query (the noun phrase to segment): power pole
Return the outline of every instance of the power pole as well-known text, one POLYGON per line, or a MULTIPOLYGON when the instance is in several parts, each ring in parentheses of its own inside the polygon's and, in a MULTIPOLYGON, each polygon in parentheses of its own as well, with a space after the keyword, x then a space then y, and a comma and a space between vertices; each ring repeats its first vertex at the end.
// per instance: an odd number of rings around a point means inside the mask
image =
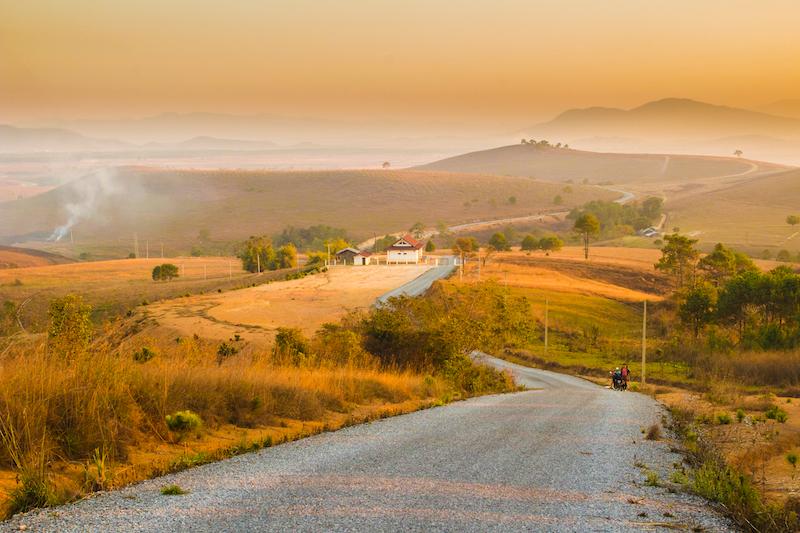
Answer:
POLYGON ((545 304, 545 322, 544 345, 544 353, 546 357, 548 350, 548 344, 549 322, 549 301, 550 300, 546 299, 545 304))
POLYGON ((643 312, 642 335, 642 364, 641 381, 642 385, 646 385, 646 373, 645 369, 646 365, 646 337, 647 315, 647 300, 644 301, 643 312))
POLYGON ((161 251, 161 257, 163 260, 164 256, 164 247, 163 242, 160 243, 161 251))
POLYGON ((260 265, 260 254, 257 254, 257 271, 260 275, 261 272, 260 265))
POLYGON ((330 243, 326 243, 327 247, 327 266, 330 266, 330 260, 331 262, 330 253, 330 243))
POLYGON ((138 234, 134 232, 134 254, 137 259, 139 258, 138 238, 138 234))
POLYGON ((232 265, 231 260, 228 261, 229 265, 229 279, 232 279, 232 265))
POLYGON ((146 240, 146 259, 149 259, 149 240, 146 240))

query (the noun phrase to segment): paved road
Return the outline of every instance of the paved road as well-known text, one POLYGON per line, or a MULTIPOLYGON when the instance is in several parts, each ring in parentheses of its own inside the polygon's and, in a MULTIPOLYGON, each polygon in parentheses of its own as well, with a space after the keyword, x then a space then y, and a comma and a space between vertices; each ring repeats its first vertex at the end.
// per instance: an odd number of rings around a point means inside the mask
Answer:
POLYGON ((642 485, 644 475, 634 463, 643 463, 664 473, 680 458, 669 452, 667 443, 642 441, 639 428, 661 419, 661 409, 647 396, 611 391, 572 377, 520 367, 492 359, 490 363, 513 370, 530 390, 521 393, 483 397, 320 435, 149 481, 54 510, 43 510, 2 524, 2 529, 13 530, 24 524, 32 531, 559 531, 619 531, 698 527, 708 531, 730 531, 733 527, 696 497, 642 485), (158 488, 173 482, 192 492, 184 496, 161 496, 158 488))
POLYGON ((450 256, 437 258, 441 261, 448 263, 433 267, 414 279, 407 283, 382 295, 377 299, 376 304, 385 303, 389 298, 403 295, 412 296, 418 296, 423 294, 432 285, 434 281, 447 277, 456 268, 455 263, 455 257, 450 256))

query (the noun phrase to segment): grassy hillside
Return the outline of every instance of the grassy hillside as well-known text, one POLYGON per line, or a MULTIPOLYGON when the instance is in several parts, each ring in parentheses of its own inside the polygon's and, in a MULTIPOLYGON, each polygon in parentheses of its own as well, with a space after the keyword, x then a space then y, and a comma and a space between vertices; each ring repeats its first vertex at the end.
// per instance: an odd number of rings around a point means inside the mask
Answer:
POLYGON ((435 162, 419 167, 420 170, 487 173, 502 175, 527 176, 550 180, 574 180, 579 182, 586 178, 592 182, 612 182, 616 184, 631 182, 690 179, 736 174, 746 172, 752 168, 752 164, 745 160, 730 158, 703 156, 603 153, 524 144, 520 144, 469 153, 435 162))
POLYGON ((69 263, 72 261, 62 256, 38 250, 6 246, 0 245, 0 269, 20 268, 38 266, 55 265, 69 263))
POLYGON ((800 214, 800 169, 746 181, 721 189, 668 202, 666 207, 670 217, 668 225, 680 227, 682 231, 696 234, 696 238, 711 242, 724 242, 745 249, 756 251, 766 248, 777 250, 784 248, 795 252, 800 251, 800 236, 795 234, 800 228, 786 225, 786 217, 790 214, 800 214))
POLYGON ((596 198, 612 199, 618 194, 593 187, 574 186, 571 193, 564 192, 561 185, 522 178, 420 171, 307 171, 287 172, 247 171, 173 171, 129 168, 85 178, 36 197, 3 204, 0 210, 0 241, 44 240, 73 213, 79 213, 73 233, 75 245, 65 244, 60 250, 73 253, 102 250, 105 255, 132 251, 134 234, 138 235, 141 255, 148 240, 152 251, 163 242, 168 255, 186 251, 198 241, 198 232, 206 230, 211 241, 229 243, 256 233, 274 233, 289 225, 301 226, 324 224, 344 228, 356 239, 407 228, 418 220, 430 226, 440 221, 451 223, 532 214, 557 208, 552 201, 559 193, 563 198, 562 210, 596 198))

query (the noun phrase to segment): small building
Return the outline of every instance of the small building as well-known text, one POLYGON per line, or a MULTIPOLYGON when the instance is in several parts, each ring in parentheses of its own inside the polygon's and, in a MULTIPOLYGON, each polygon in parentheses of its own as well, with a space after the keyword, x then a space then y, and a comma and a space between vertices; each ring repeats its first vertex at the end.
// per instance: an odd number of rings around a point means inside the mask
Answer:
POLYGON ((388 264, 419 264, 422 260, 422 252, 423 244, 409 235, 405 235, 386 249, 388 264))
POLYGON ((365 251, 361 251, 355 248, 348 247, 338 251, 336 254, 337 263, 348 265, 369 265, 371 260, 371 254, 365 251))

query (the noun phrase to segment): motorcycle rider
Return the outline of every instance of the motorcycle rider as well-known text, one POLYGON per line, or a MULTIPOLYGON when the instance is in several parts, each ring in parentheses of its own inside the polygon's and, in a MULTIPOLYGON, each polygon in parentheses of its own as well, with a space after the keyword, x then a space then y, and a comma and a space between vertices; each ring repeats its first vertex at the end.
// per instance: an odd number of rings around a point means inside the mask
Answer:
POLYGON ((622 379, 624 382, 624 388, 627 389, 628 384, 630 377, 630 372, 627 364, 622 365, 621 374, 622 379))

